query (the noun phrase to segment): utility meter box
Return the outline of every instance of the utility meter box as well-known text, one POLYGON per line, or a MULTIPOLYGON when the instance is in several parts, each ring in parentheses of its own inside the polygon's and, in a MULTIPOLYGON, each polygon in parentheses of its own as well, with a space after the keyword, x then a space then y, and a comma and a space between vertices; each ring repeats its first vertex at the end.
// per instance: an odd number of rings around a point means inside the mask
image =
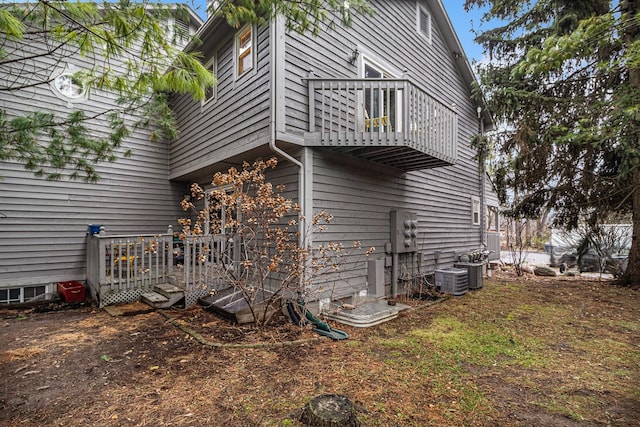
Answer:
POLYGON ((411 212, 396 210, 390 211, 391 249, 392 253, 408 253, 417 251, 417 240, 418 228, 417 214, 411 212))

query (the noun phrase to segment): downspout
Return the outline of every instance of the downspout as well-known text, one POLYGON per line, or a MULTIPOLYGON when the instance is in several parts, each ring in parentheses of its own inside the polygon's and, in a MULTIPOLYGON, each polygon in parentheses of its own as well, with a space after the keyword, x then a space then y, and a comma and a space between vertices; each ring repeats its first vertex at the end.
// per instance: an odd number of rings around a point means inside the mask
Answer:
MULTIPOLYGON (((280 18, 277 16, 271 22, 270 30, 271 46, 270 71, 270 82, 272 90, 270 98, 270 135, 269 148, 276 154, 291 162, 298 167, 299 171, 298 190, 298 203, 304 217, 307 213, 307 207, 305 202, 306 190, 306 170, 304 164, 280 148, 276 146, 277 127, 278 123, 277 118, 277 107, 278 91, 283 90, 278 83, 278 55, 282 47, 279 37, 280 18)), ((304 231, 305 223, 302 219, 299 223, 300 232, 299 235, 299 247, 306 247, 305 229, 304 231)))
POLYGON ((486 147, 483 147, 482 142, 484 134, 484 123, 482 119, 482 107, 478 106, 477 108, 478 122, 478 129, 481 152, 479 153, 479 167, 481 176, 480 181, 481 188, 480 195, 480 236, 483 249, 487 249, 487 235, 486 231, 487 227, 486 222, 486 158, 486 147))

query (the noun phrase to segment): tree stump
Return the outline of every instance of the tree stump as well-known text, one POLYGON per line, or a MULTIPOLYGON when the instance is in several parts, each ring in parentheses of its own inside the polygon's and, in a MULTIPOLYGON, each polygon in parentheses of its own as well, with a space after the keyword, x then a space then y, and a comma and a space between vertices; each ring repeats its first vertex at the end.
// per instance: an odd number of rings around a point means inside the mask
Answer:
POLYGON ((300 418, 300 422, 313 427, 355 427, 359 426, 354 405, 346 396, 340 395, 328 394, 315 397, 306 405, 300 418))

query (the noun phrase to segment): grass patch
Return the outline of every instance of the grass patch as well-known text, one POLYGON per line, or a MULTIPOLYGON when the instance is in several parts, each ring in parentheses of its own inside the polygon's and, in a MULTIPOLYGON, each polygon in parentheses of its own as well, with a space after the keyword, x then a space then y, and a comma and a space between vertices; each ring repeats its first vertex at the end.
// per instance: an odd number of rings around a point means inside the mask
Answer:
POLYGON ((411 335, 444 356, 452 360, 482 366, 492 366, 516 364, 526 367, 540 366, 544 364, 544 357, 539 353, 540 343, 533 339, 517 337, 508 330, 489 323, 470 325, 450 316, 435 318, 427 328, 414 330, 411 335))

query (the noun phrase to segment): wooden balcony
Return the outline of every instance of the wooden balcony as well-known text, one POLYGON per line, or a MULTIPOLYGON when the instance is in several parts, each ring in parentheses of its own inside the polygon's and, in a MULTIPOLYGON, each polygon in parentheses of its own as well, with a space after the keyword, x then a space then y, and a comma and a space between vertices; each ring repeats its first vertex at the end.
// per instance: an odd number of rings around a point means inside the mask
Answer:
POLYGON ((449 107, 438 101, 407 79, 350 79, 318 78, 313 76, 308 78, 309 96, 309 131, 305 135, 305 143, 312 146, 320 146, 408 171, 454 165, 457 159, 457 114, 454 107, 449 107))

